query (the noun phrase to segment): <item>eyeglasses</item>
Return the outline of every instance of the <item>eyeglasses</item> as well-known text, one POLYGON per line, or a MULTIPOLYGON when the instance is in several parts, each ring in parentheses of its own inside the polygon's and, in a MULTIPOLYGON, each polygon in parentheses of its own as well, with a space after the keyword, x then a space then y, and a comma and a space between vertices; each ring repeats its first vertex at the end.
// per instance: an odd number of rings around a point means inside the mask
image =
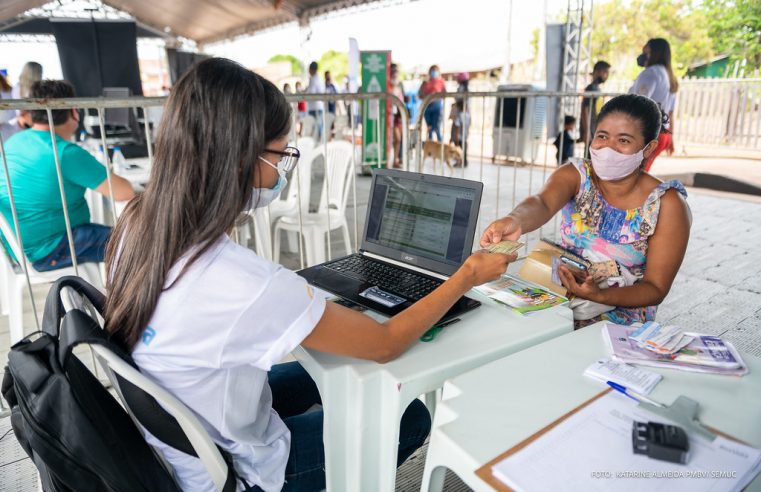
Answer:
POLYGON ((283 151, 265 148, 265 152, 275 154, 281 156, 280 162, 282 162, 282 168, 278 162, 278 167, 280 167, 287 173, 293 170, 298 162, 300 156, 300 152, 296 147, 287 146, 283 151))

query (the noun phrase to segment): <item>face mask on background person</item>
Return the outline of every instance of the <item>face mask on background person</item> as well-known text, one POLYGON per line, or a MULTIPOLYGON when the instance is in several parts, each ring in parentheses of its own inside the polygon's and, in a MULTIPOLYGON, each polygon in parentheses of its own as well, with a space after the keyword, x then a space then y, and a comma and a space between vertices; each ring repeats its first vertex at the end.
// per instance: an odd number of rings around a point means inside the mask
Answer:
POLYGON ((642 53, 636 58, 637 65, 641 67, 645 67, 648 57, 646 53, 642 53))
POLYGON ((285 170, 262 157, 258 158, 278 171, 278 180, 273 188, 253 188, 251 198, 247 209, 251 210, 255 208, 262 208, 267 206, 277 198, 287 184, 287 179, 285 170))
POLYGON ((435 70, 431 71, 431 78, 438 78, 440 74, 439 75, 439 71, 435 70))
POLYGON ((635 171, 641 164, 644 158, 644 148, 638 152, 630 155, 620 153, 609 147, 604 147, 600 149, 590 148, 590 154, 594 171, 601 180, 608 181, 617 180, 626 177, 635 171))

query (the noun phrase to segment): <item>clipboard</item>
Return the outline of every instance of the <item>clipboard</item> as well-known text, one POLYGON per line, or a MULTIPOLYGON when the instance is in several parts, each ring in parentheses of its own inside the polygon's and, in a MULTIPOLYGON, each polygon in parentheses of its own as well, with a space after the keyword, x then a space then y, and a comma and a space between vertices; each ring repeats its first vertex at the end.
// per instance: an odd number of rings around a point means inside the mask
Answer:
MULTIPOLYGON (((500 492, 515 492, 514 490, 494 476, 492 472, 493 466, 507 458, 519 452, 547 433, 570 417, 609 393, 614 390, 609 388, 601 392, 560 417, 554 421, 485 464, 476 470, 475 474, 494 489, 500 492)), ((704 426, 708 431, 739 443, 747 445, 747 443, 743 441, 709 426, 704 426)), ((680 396, 677 400, 684 398, 680 396)))
POLYGON ((496 490, 502 492, 514 492, 514 490, 502 482, 492 474, 492 467, 506 458, 519 452, 545 434, 573 415, 613 390, 610 388, 605 390, 573 409, 554 421, 490 461, 477 470, 475 474, 491 486, 496 490))

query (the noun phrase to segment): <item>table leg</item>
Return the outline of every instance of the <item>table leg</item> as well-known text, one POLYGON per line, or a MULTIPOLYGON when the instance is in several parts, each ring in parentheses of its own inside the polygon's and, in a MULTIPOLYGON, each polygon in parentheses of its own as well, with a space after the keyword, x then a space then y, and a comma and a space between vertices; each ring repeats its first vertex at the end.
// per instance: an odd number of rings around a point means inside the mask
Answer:
POLYGON ((324 413, 324 440, 326 460, 326 483, 328 492, 379 491, 394 492, 395 485, 399 435, 399 427, 401 415, 399 393, 395 383, 380 374, 363 381, 351 376, 328 382, 321 389, 324 413))

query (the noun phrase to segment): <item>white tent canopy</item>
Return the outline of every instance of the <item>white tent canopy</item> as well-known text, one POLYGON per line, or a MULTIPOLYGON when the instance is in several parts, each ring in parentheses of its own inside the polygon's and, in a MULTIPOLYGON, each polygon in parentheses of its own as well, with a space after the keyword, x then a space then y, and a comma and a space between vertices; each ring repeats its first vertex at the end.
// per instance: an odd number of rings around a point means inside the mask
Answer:
MULTIPOLYGON (((205 44, 264 29, 291 22, 307 23, 311 18, 339 10, 364 4, 376 2, 381 0, 102 0, 103 4, 130 14, 141 24, 167 34, 184 37, 200 44, 205 44)), ((0 4, 0 31, 3 25, 13 24, 15 19, 24 21, 23 13, 46 4, 50 0, 3 0, 0 4)))

